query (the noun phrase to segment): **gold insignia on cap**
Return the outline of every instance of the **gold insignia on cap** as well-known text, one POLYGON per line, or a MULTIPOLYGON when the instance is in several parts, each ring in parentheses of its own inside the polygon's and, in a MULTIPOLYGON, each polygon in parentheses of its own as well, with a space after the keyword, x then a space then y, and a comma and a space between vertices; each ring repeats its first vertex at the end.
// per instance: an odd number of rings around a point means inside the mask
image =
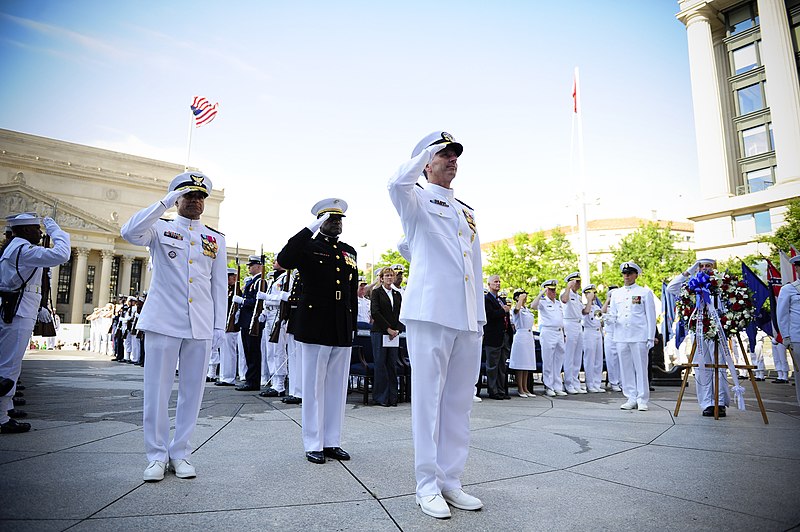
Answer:
POLYGON ((200 186, 204 185, 203 184, 204 178, 206 176, 200 175, 190 174, 190 177, 195 185, 200 186))
POLYGON ((448 142, 454 142, 454 138, 450 134, 446 132, 442 132, 442 134, 441 135, 444 140, 448 142))

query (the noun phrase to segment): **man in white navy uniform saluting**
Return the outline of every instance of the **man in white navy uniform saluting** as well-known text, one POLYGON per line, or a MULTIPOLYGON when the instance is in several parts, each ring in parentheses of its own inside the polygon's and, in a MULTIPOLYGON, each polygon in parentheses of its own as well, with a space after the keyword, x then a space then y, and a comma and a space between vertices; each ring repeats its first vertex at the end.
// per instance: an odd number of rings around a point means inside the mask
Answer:
POLYGON ((0 323, 0 376, 4 377, 0 399, 0 434, 28 432, 31 426, 27 423, 20 423, 8 417, 8 411, 13 409, 13 400, 24 354, 37 320, 48 321, 52 320, 49 310, 41 306, 42 300, 41 287, 44 267, 53 267, 66 262, 70 255, 70 236, 62 231, 52 218, 45 218, 43 223, 53 242, 53 249, 47 249, 39 245, 42 238, 40 227, 40 218, 33 213, 24 213, 8 217, 6 223, 12 233, 0 251, 0 298, 2 302, 2 319, 0 323))
POLYGON ((149 246, 154 265, 153 276, 147 302, 138 321, 138 329, 146 332, 145 338, 144 401, 143 420, 145 448, 149 464, 144 473, 144 481, 160 481, 168 464, 180 479, 196 477, 195 468, 188 460, 192 449, 189 441, 195 428, 203 394, 206 371, 211 349, 222 344, 227 318, 227 263, 225 237, 199 221, 204 209, 204 201, 213 188, 210 179, 200 172, 187 172, 174 177, 164 199, 136 213, 121 229, 122 237, 134 245, 149 246), (170 424, 168 408, 176 364, 180 364, 174 439, 169 441, 170 424), (172 221, 159 218, 173 205, 177 206, 178 216, 172 221))
MULTIPOLYGON (((784 346, 792 351, 792 356, 795 369, 794 374, 795 384, 798 384, 798 357, 800 357, 800 256, 796 256, 789 259, 799 280, 786 284, 781 289, 777 301, 777 317, 779 328, 781 332, 784 346)), ((800 388, 795 389, 799 405, 800 403, 800 388)))
POLYGON ((456 175, 458 158, 464 149, 449 133, 438 131, 423 138, 414 149, 410 160, 403 164, 388 183, 389 195, 400 217, 413 264, 406 286, 400 320, 406 325, 408 348, 412 370, 412 428, 415 454, 416 502, 424 513, 440 519, 450 518, 449 505, 466 510, 480 510, 482 501, 463 492, 460 479, 468 455, 470 414, 473 403, 474 387, 479 375, 481 354, 481 338, 486 320, 484 303, 481 256, 473 209, 455 198, 450 185, 456 175), (416 185, 421 173, 429 180, 426 188, 416 185))

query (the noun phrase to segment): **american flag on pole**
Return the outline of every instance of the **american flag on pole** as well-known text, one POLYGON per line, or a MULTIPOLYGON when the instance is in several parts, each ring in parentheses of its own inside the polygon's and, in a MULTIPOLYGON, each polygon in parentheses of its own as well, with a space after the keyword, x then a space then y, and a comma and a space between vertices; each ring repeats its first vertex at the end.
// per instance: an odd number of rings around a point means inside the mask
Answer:
POLYGON ((199 127, 212 121, 216 116, 218 107, 218 103, 213 104, 213 107, 206 98, 195 96, 193 102, 190 107, 194 116, 196 127, 199 127))

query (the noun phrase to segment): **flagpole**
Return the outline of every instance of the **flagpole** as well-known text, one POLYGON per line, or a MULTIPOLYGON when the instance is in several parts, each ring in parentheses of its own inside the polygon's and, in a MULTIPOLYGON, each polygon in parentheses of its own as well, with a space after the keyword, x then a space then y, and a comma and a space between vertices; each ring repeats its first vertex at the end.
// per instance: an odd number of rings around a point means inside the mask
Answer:
POLYGON ((194 114, 190 110, 190 117, 188 134, 187 149, 187 154, 185 167, 185 171, 189 171, 189 166, 191 147, 193 126, 194 124, 194 114))
POLYGON ((577 65, 574 70, 574 103, 573 124, 577 121, 578 159, 579 170, 578 177, 578 228, 580 235, 580 248, 579 269, 581 274, 581 278, 585 280, 584 285, 589 284, 590 277, 589 273, 588 244, 588 236, 586 214, 586 201, 585 188, 586 184, 585 173, 585 164, 582 121, 582 115, 581 94, 579 80, 579 70, 577 65))

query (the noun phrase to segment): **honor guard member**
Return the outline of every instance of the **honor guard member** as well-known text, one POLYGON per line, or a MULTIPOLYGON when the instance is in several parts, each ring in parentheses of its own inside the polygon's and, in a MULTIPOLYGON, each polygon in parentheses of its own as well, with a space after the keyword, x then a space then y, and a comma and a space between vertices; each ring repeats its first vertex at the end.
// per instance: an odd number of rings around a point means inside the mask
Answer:
MULTIPOLYGON (((703 342, 702 346, 698 345, 695 351, 694 363, 699 364, 694 369, 697 399, 703 416, 710 417, 714 415, 714 387, 713 383, 714 369, 706 367, 706 364, 713 364, 714 341, 700 338, 696 342, 703 342)), ((675 276, 668 285, 666 292, 679 298, 682 285, 699 271, 703 271, 709 275, 713 275, 717 263, 714 259, 704 258, 697 261, 684 272, 675 276)), ((726 417, 726 408, 730 401, 728 387, 726 383, 727 376, 725 368, 718 369, 721 383, 718 390, 719 406, 719 416, 726 417)), ((723 304, 718 297, 714 297, 713 305, 715 309, 724 309, 723 304)), ((623 389, 625 375, 623 372, 623 389)))
POLYGON ((235 321, 235 314, 233 298, 236 294, 237 272, 237 268, 227 268, 228 285, 227 300, 227 310, 226 315, 230 318, 231 312, 234 312, 234 322, 228 331, 226 328, 225 337, 220 348, 220 375, 215 385, 218 386, 234 386, 236 374, 238 356, 243 355, 239 348, 240 344, 239 328, 235 321))
POLYGON ((401 264, 395 264, 390 267, 395 272, 395 279, 393 283, 394 289, 398 291, 403 294, 405 290, 401 285, 403 281, 405 270, 404 266, 401 264))
POLYGON ((226 324, 226 248, 224 236, 200 222, 205 199, 212 190, 211 180, 200 172, 186 172, 175 177, 170 184, 168 194, 160 201, 134 214, 121 230, 122 237, 134 245, 149 246, 154 265, 152 281, 147 302, 138 321, 138 328, 145 332, 145 350, 148 358, 144 368, 144 398, 143 423, 145 447, 149 464, 144 473, 144 481, 158 481, 163 479, 167 463, 180 479, 196 477, 195 468, 188 460, 192 450, 190 440, 195 428, 203 394, 206 371, 211 349, 217 347, 222 341, 226 324), (170 420, 168 411, 176 365, 179 369, 178 395, 173 439, 169 442, 170 420), (177 206, 178 217, 171 221, 159 219, 173 205, 177 206))
POLYGON ((265 325, 265 331, 262 335, 262 348, 266 354, 266 365, 268 372, 266 380, 270 383, 269 387, 258 394, 263 397, 285 397, 285 382, 288 371, 287 364, 286 329, 285 316, 281 316, 281 304, 287 302, 290 294, 289 290, 290 274, 279 265, 276 261, 273 265, 273 279, 266 292, 258 292, 257 299, 264 301, 265 325))
POLYGON ((297 343, 294 336, 294 329, 296 322, 294 316, 298 307, 302 290, 302 285, 298 270, 292 270, 289 289, 290 293, 288 301, 289 309, 287 320, 286 333, 288 377, 289 388, 288 389, 288 395, 282 398, 281 401, 288 404, 301 404, 302 400, 302 362, 297 351, 297 343))
POLYGON ((467 510, 480 510, 482 501, 462 491, 461 479, 469 449, 469 422, 475 387, 480 369, 482 328, 487 323, 483 299, 481 251, 473 209, 456 198, 450 185, 457 172, 457 161, 464 149, 449 133, 438 131, 423 138, 412 151, 411 159, 401 166, 388 183, 389 195, 399 215, 414 263, 403 297, 400 319, 406 326, 408 350, 412 369, 412 427, 415 455, 416 502, 425 514, 442 519, 451 517, 448 505, 467 510), (416 185, 421 174, 429 180, 426 188, 416 185))
POLYGON ((260 286, 263 273, 263 261, 260 255, 250 255, 247 266, 250 276, 246 279, 241 296, 233 295, 233 301, 240 306, 237 324, 240 329, 240 334, 247 366, 244 383, 236 387, 236 391, 259 391, 261 382, 261 366, 262 362, 261 341, 262 327, 258 327, 258 335, 254 336, 250 334, 257 300, 257 295, 260 286))
POLYGON ((800 256, 790 258, 796 276, 799 280, 794 281, 783 286, 780 291, 777 301, 777 316, 779 328, 782 333, 783 344, 791 353, 795 367, 794 375, 798 404, 800 404, 800 386, 797 368, 798 364, 796 357, 800 356, 800 256))
POLYGON ((624 286, 613 291, 610 297, 608 320, 614 323, 614 339, 619 354, 623 393, 627 399, 620 409, 629 410, 636 408, 640 411, 648 410, 649 393, 648 372, 648 350, 654 346, 656 326, 654 295, 650 289, 637 285, 636 280, 642 269, 636 264, 630 261, 621 264, 620 269, 623 276, 624 286))
POLYGON ((317 202, 310 211, 317 219, 290 239, 278 255, 277 262, 285 269, 298 269, 304 282, 297 310, 292 318, 296 322, 293 330, 302 365, 302 436, 307 459, 311 462, 320 464, 325 462, 326 457, 341 460, 349 460, 350 456, 340 445, 352 343, 357 321, 357 289, 358 269, 355 249, 338 238, 342 231, 342 220, 348 204, 342 199, 331 198, 317 202))
POLYGON ((589 312, 584 314, 582 319, 583 331, 583 360, 586 386, 588 393, 602 393, 606 390, 601 389, 603 361, 602 310, 596 298, 596 288, 594 284, 588 284, 583 291, 589 312))
POLYGON ((51 217, 44 218, 43 224, 54 245, 49 250, 39 245, 42 238, 40 227, 40 218, 29 212, 6 218, 6 223, 11 229, 11 238, 7 238, 0 250, 0 324, 0 376, 5 378, 7 390, 0 398, 0 434, 28 432, 31 426, 9 418, 8 411, 13 410, 13 400, 25 350, 28 346, 37 319, 47 321, 52 319, 50 312, 41 306, 42 300, 41 288, 43 268, 58 266, 70 258, 70 238, 51 217))
POLYGON ((546 395, 550 397, 567 396, 562 378, 562 368, 564 361, 565 351, 563 305, 556 292, 557 282, 554 278, 542 283, 540 293, 531 304, 531 308, 538 311, 540 341, 542 356, 542 376, 546 395))
POLYGON ((564 370, 564 381, 567 394, 573 394, 588 393, 581 386, 579 378, 583 351, 582 330, 581 325, 585 308, 581 298, 581 280, 579 272, 573 272, 566 277, 565 281, 567 285, 560 295, 560 299, 563 304, 565 341, 564 370))
POLYGON ((611 285, 608 289, 606 300, 602 307, 603 319, 603 343, 607 373, 607 380, 611 391, 618 392, 622 392, 620 370, 619 357, 613 337, 614 324, 607 320, 605 317, 607 315, 612 291, 619 288, 615 285, 611 285))

